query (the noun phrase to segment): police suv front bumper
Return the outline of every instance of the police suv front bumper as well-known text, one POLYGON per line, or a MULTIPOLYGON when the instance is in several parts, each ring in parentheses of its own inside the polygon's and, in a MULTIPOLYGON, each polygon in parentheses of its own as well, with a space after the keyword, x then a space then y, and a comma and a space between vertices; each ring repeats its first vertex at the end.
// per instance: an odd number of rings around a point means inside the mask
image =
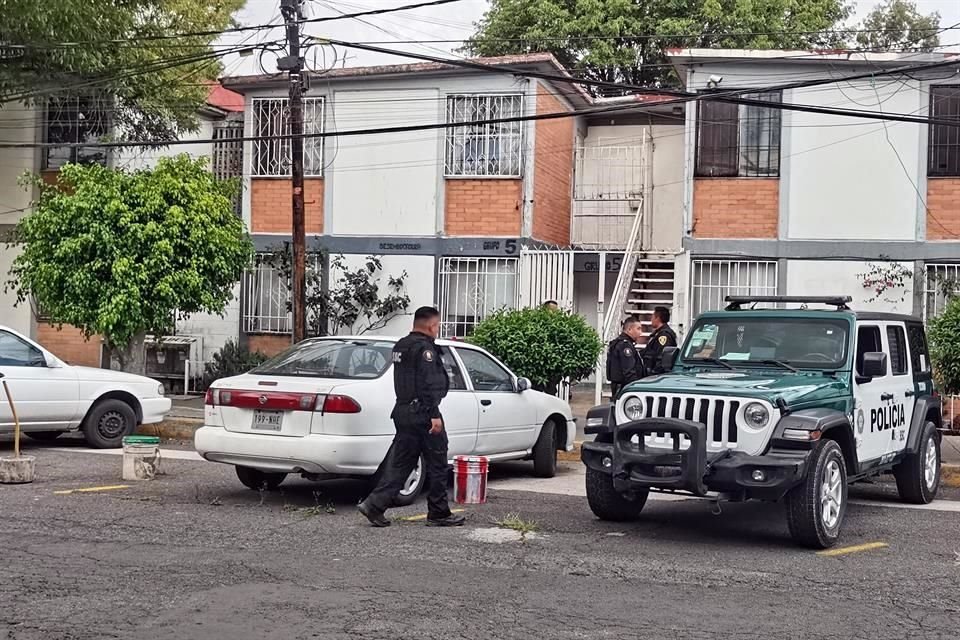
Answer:
POLYGON ((710 492, 726 494, 737 499, 779 500, 791 489, 802 482, 807 473, 809 450, 772 451, 758 456, 732 451, 708 454, 706 448, 706 426, 696 422, 666 418, 647 418, 612 427, 612 442, 587 442, 581 446, 581 459, 590 469, 611 475, 615 491, 624 492, 640 489, 684 492, 703 497, 710 492), (672 448, 647 446, 644 438, 652 434, 664 434, 674 443, 672 448), (681 435, 689 441, 689 446, 681 447, 681 435))

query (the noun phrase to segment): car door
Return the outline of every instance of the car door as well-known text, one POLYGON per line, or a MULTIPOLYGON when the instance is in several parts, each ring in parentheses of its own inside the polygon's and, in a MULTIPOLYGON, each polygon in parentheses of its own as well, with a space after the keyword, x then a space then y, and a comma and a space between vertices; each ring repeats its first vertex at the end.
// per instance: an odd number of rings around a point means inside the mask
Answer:
POLYGON ((474 452, 479 455, 492 455, 525 451, 532 447, 535 439, 536 419, 536 406, 516 390, 514 375, 483 351, 457 346, 456 351, 462 362, 480 405, 478 436, 474 452))
POLYGON ((858 457, 861 463, 865 463, 869 466, 886 460, 890 450, 891 432, 896 432, 894 425, 900 423, 899 407, 904 401, 904 390, 898 386, 898 380, 891 372, 891 360, 886 337, 886 325, 881 323, 858 325, 856 360, 855 367, 858 378, 855 383, 858 408, 857 423, 857 433, 858 457), (863 379, 864 354, 878 351, 887 355, 886 369, 883 374, 869 379, 863 379))
MULTIPOLYGON (((72 368, 60 365, 54 367, 48 366, 48 360, 43 351, 20 335, 5 329, 0 329, 0 370, 7 384, 22 427, 26 430, 60 430, 70 428, 77 417, 79 391, 76 373, 72 368)), ((10 432, 14 426, 13 416, 6 393, 0 384, 0 430, 10 432)))
POLYGON ((906 439, 913 415, 916 390, 913 380, 912 365, 908 356, 907 339, 904 326, 898 323, 888 323, 885 327, 886 348, 890 358, 891 383, 889 392, 893 397, 888 401, 889 411, 887 431, 888 439, 887 454, 893 456, 901 452, 906 446, 906 439))
POLYGON ((460 364, 449 347, 440 347, 441 360, 450 382, 449 392, 441 403, 440 407, 448 437, 448 455, 451 459, 458 455, 468 455, 473 452, 476 444, 479 422, 479 401, 470 389, 460 364))

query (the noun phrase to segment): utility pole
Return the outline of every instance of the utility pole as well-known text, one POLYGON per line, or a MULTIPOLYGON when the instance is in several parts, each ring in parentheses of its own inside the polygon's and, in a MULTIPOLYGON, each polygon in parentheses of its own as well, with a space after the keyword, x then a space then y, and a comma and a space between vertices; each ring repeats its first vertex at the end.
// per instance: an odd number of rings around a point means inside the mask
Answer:
POLYGON ((292 289, 293 340, 296 344, 306 338, 306 301, 305 280, 306 258, 304 186, 303 117, 303 75, 304 61, 300 53, 301 26, 303 0, 281 0, 281 12, 285 21, 288 55, 278 61, 279 71, 288 71, 289 83, 289 115, 292 183, 292 252, 293 256, 292 289))

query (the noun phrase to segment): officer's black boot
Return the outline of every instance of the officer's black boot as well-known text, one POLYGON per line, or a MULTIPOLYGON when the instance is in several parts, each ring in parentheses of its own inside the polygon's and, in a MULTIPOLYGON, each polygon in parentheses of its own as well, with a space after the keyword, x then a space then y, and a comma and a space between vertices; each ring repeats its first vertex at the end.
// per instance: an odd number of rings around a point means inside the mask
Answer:
POLYGON ((444 518, 434 519, 427 518, 427 526, 442 527, 447 527, 462 526, 465 522, 464 516, 455 514, 452 514, 444 518))
POLYGON ((364 501, 358 504, 358 511, 370 522, 372 526, 381 528, 390 526, 391 522, 384 517, 384 513, 378 510, 364 501))

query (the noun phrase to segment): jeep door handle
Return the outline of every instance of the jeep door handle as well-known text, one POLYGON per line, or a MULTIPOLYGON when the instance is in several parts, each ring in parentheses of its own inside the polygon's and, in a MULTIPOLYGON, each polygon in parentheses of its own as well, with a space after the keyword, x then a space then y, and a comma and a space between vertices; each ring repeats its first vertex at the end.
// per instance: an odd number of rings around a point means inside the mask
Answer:
POLYGON ((894 400, 894 395, 891 393, 882 393, 880 397, 882 401, 894 400))
POLYGON ((483 399, 480 401, 482 406, 489 406, 492 404, 492 400, 487 399, 483 399))
POLYGON ((915 392, 913 391, 907 391, 904 393, 905 397, 913 397, 915 394, 915 392))

